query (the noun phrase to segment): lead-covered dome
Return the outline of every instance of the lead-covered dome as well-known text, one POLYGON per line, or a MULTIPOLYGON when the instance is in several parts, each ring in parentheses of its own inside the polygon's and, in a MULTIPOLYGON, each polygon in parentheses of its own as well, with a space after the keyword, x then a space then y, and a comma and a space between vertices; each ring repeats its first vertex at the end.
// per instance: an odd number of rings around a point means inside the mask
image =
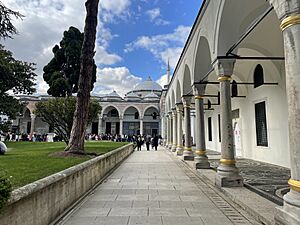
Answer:
POLYGON ((162 91, 162 87, 157 83, 152 80, 150 76, 149 76, 146 81, 144 81, 137 85, 134 89, 134 91, 162 91))
POLYGON ((162 88, 159 84, 152 80, 150 76, 147 79, 136 86, 135 86, 133 90, 127 93, 127 96, 133 93, 137 95, 141 98, 144 98, 147 94, 152 93, 156 94, 159 98, 161 96, 162 88))
POLYGON ((145 94, 144 100, 146 101, 150 101, 159 100, 159 96, 157 95, 153 92, 150 93, 146 95, 145 94))

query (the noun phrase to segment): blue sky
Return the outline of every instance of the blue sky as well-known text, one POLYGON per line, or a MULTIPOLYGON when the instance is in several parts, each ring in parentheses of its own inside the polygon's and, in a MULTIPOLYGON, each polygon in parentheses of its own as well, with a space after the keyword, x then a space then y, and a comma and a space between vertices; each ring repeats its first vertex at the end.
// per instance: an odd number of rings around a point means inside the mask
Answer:
MULTIPOLYGON (((97 80, 93 94, 98 95, 110 92, 115 90, 123 95, 138 83, 150 76, 156 81, 163 85, 166 80, 166 68, 167 60, 170 59, 171 70, 175 68, 178 59, 202 2, 202 0, 100 0, 99 20, 96 51, 96 62, 98 66, 97 80)), ((84 26, 85 12, 83 0, 1 0, 4 4, 13 9, 19 11, 26 16, 23 20, 13 21, 20 32, 14 39, 8 40, 3 43, 7 48, 13 51, 16 58, 37 63, 37 85, 38 93, 45 93, 48 88, 42 78, 42 69, 53 56, 51 50, 53 46, 61 40, 63 31, 67 30, 69 26, 75 26, 82 30, 84 26)))

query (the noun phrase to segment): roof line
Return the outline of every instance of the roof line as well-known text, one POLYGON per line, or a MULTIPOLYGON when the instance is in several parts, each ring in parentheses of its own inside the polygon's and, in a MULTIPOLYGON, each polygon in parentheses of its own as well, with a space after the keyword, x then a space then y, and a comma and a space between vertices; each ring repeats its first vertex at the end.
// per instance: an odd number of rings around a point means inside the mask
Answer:
MULTIPOLYGON (((194 23, 193 24, 192 28, 190 32, 187 40, 181 54, 174 71, 170 82, 169 85, 169 87, 171 86, 170 84, 172 83, 174 76, 177 71, 179 67, 179 65, 184 55, 189 44, 191 40, 192 34, 194 33, 198 20, 200 17, 203 11, 204 7, 209 0, 203 0, 202 4, 196 18, 194 23)), ((169 89, 168 87, 166 94, 167 96, 169 89)))

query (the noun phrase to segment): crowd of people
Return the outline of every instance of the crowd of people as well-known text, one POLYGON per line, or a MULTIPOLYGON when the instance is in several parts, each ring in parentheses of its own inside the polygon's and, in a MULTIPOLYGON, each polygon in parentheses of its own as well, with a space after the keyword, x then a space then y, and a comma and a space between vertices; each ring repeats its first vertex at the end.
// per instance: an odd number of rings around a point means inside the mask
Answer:
POLYGON ((141 147, 145 144, 146 144, 146 148, 148 152, 149 151, 151 146, 152 150, 154 149, 156 152, 159 142, 163 139, 159 136, 155 135, 153 137, 149 135, 144 135, 146 136, 138 136, 136 141, 137 147, 137 151, 141 151, 141 147))

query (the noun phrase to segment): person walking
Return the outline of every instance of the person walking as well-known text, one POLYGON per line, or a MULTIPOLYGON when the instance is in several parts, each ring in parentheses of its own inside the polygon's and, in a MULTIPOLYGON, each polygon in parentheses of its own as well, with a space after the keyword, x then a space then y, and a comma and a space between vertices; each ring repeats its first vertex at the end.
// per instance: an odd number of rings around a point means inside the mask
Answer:
POLYGON ((137 140, 137 149, 138 147, 137 151, 141 151, 141 146, 143 145, 143 141, 141 136, 139 136, 137 140))
POLYGON ((150 150, 151 136, 149 135, 147 135, 146 140, 146 146, 148 152, 150 150))
POLYGON ((158 137, 156 134, 153 139, 153 143, 155 150, 156 151, 157 151, 158 143, 158 137))

